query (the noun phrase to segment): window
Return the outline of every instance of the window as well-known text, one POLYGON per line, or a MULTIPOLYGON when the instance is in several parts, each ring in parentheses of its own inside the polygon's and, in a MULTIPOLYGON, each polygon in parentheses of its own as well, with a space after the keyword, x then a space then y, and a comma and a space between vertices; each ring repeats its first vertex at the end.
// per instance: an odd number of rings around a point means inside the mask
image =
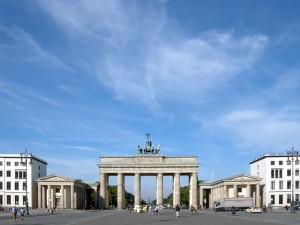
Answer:
POLYGON ((15 190, 19 190, 19 182, 15 182, 15 190))
POLYGON ((23 176, 21 175, 23 174, 22 171, 19 171, 19 179, 22 179, 23 176))
POLYGON ((271 178, 282 178, 282 169, 271 169, 271 178))
POLYGON ((291 181, 287 181, 287 189, 291 189, 291 181))
POLYGON ((291 203, 291 194, 287 194, 287 203, 291 203))
POLYGON ((0 166, 4 165, 3 164, 2 160, 1 162, 0 160, 0 166))
MULTIPOLYGON (((54 190, 57 192, 55 193, 60 193, 60 189, 58 188, 54 190)), ((239 192, 239 191, 238 190, 238 192, 239 192)))
POLYGON ((11 190, 11 183, 12 182, 8 181, 6 187, 7 190, 11 190))
POLYGON ((4 171, 0 170, 0 177, 3 177, 3 172, 4 171))
POLYGON ((295 197, 295 201, 298 202, 299 200, 299 194, 296 194, 295 197))
POLYGON ((271 181, 271 190, 275 190, 275 181, 271 181))
POLYGON ((271 199, 269 200, 271 200, 271 204, 275 204, 275 195, 271 195, 271 199))
POLYGON ((275 161, 271 161, 271 165, 275 165, 275 161))
POLYGON ((3 205, 3 195, 0 195, 0 205, 3 205))
POLYGON ((23 171, 23 179, 26 179, 27 176, 26 171, 23 171))
POLYGON ((19 162, 14 162, 15 167, 16 166, 19 166, 19 162))
POLYGON ((283 204, 283 195, 281 193, 279 196, 279 204, 283 204))
POLYGON ((286 163, 287 161, 287 165, 291 165, 291 160, 287 160, 286 163))
POLYGON ((11 171, 8 170, 6 174, 8 174, 5 176, 10 177, 11 177, 11 171))
POLYGON ((283 188, 283 181, 281 181, 283 180, 279 181, 279 189, 282 190, 283 188))
POLYGON ((11 195, 7 195, 7 205, 11 205, 11 195))
POLYGON ((11 166, 11 162, 9 161, 7 162, 6 163, 7 166, 11 166))
POLYGON ((16 195, 15 198, 15 205, 19 205, 19 196, 16 195))
POLYGON ((26 182, 23 182, 23 190, 26 190, 26 182))
POLYGON ((283 161, 279 161, 279 165, 283 165, 283 161))
POLYGON ((23 196, 23 205, 26 205, 26 196, 23 196))
POLYGON ((299 189, 299 181, 296 181, 295 184, 295 189, 299 189))
POLYGON ((0 190, 3 190, 3 182, 1 180, 0 185, 0 190))
POLYGON ((295 176, 299 176, 299 169, 296 169, 295 172, 295 176))
POLYGON ((15 171, 15 179, 18 179, 19 172, 17 171, 15 171))
POLYGON ((295 160, 295 165, 299 165, 299 160, 295 160))
POLYGON ((40 167, 39 165, 39 169, 40 171, 40 167))
POLYGON ((287 171, 287 176, 291 176, 291 170, 289 168, 287 171))

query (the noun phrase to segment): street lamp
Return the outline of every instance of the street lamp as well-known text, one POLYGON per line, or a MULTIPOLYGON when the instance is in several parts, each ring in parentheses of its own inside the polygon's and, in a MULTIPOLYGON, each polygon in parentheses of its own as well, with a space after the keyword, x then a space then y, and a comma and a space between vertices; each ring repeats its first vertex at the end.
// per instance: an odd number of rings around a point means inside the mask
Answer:
POLYGON ((298 165, 299 163, 298 155, 299 157, 299 152, 294 150, 293 146, 291 151, 287 151, 288 159, 287 158, 287 163, 288 165, 292 164, 292 194, 291 209, 291 213, 295 213, 294 204, 294 157, 296 157, 295 164, 298 165))
POLYGON ((25 187, 26 195, 26 201, 25 199, 26 209, 27 215, 29 215, 28 196, 27 195, 28 189, 27 191, 28 187, 28 177, 27 166, 28 164, 32 164, 32 160, 31 159, 32 155, 31 153, 27 153, 27 149, 26 148, 25 153, 20 153, 21 159, 21 164, 26 166, 26 183, 25 187))

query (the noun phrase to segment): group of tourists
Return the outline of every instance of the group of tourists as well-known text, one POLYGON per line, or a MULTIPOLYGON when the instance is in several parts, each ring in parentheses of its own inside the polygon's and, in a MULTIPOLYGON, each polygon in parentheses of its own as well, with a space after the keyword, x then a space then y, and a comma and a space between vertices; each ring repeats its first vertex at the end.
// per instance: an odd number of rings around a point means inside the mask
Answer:
POLYGON ((159 205, 155 206, 155 207, 149 204, 148 207, 149 216, 151 215, 155 215, 159 214, 159 215, 163 214, 163 207, 161 206, 157 206, 159 205))
MULTIPOLYGON (((15 221, 17 218, 17 216, 18 210, 16 206, 15 206, 12 208, 13 218, 15 221)), ((21 220, 23 220, 25 215, 25 209, 23 208, 22 207, 19 211, 21 216, 21 220)))

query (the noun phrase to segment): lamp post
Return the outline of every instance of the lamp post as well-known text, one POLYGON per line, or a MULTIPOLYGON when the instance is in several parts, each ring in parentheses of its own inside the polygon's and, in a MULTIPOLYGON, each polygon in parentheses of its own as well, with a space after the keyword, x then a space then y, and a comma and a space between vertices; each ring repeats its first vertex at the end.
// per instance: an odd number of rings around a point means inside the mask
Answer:
POLYGON ((287 157, 288 155, 287 164, 290 165, 291 163, 292 167, 292 194, 291 198, 292 196, 291 205, 291 213, 295 213, 294 204, 294 161, 296 165, 300 164, 299 163, 299 158, 298 160, 299 153, 297 150, 296 152, 292 146, 292 150, 291 151, 287 151, 287 157), (295 156, 297 158, 294 160, 295 156))
POLYGON ((21 164, 26 166, 26 183, 25 187, 26 195, 26 200, 25 202, 26 206, 26 210, 28 216, 29 214, 28 197, 27 193, 28 191, 28 177, 27 166, 28 164, 32 164, 32 160, 31 159, 32 155, 31 153, 27 153, 27 149, 26 148, 25 153, 20 153, 21 159, 21 164))

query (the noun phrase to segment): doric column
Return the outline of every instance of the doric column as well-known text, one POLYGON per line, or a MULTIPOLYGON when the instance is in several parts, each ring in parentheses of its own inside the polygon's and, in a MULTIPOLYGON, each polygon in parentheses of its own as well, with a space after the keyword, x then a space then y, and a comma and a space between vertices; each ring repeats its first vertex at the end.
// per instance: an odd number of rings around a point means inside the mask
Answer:
POLYGON ((198 178, 197 173, 193 173, 191 177, 190 186, 191 193, 190 195, 191 197, 190 201, 190 205, 194 205, 192 206, 196 207, 198 206, 197 197, 197 192, 198 178))
POLYGON ((237 185, 236 184, 234 185, 233 196, 234 198, 238 197, 237 185))
POLYGON ((175 173, 174 175, 173 184, 174 189, 173 192, 173 203, 176 207, 177 204, 180 205, 180 175, 179 173, 175 173))
POLYGON ((74 184, 71 184, 71 191, 70 195, 71 199, 70 198, 71 202, 71 209, 74 209, 74 184))
POLYGON ((200 185, 199 192, 199 204, 202 208, 203 206, 203 191, 204 191, 202 187, 200 185))
POLYGON ((228 194, 227 191, 228 193, 227 185, 224 185, 223 188, 223 196, 221 197, 226 198, 227 198, 228 194))
POLYGON ((60 192, 61 196, 60 203, 60 208, 63 209, 65 208, 64 201, 64 185, 61 185, 60 192))
POLYGON ((42 203, 41 198, 42 200, 41 186, 42 185, 38 184, 38 208, 42 208, 42 203))
POLYGON ((157 176, 157 199, 156 197, 157 201, 157 205, 162 205, 163 203, 163 175, 162 173, 158 173, 157 176))
POLYGON ((123 197, 124 181, 124 175, 122 173, 118 173, 117 194, 117 208, 119 209, 123 209, 124 203, 123 204, 124 195, 123 197))
POLYGON ((42 200, 41 207, 44 208, 46 207, 46 201, 45 203, 46 198, 45 191, 45 186, 42 186, 42 197, 41 202, 42 200))
POLYGON ((100 209, 106 208, 106 197, 107 199, 106 192, 107 186, 106 179, 106 175, 105 173, 101 173, 100 176, 100 209))
POLYGON ((51 192, 51 187, 49 184, 47 187, 47 206, 51 207, 50 206, 51 192))
POLYGON ((256 186, 256 207, 260 207, 260 186, 258 183, 256 186))
POLYGON ((140 173, 136 173, 134 179, 134 193, 135 199, 134 201, 136 206, 139 206, 141 201, 141 187, 140 182, 141 184, 141 178, 140 173))
POLYGON ((247 197, 251 197, 251 188, 250 184, 247 184, 246 190, 247 194, 246 198, 247 197))

